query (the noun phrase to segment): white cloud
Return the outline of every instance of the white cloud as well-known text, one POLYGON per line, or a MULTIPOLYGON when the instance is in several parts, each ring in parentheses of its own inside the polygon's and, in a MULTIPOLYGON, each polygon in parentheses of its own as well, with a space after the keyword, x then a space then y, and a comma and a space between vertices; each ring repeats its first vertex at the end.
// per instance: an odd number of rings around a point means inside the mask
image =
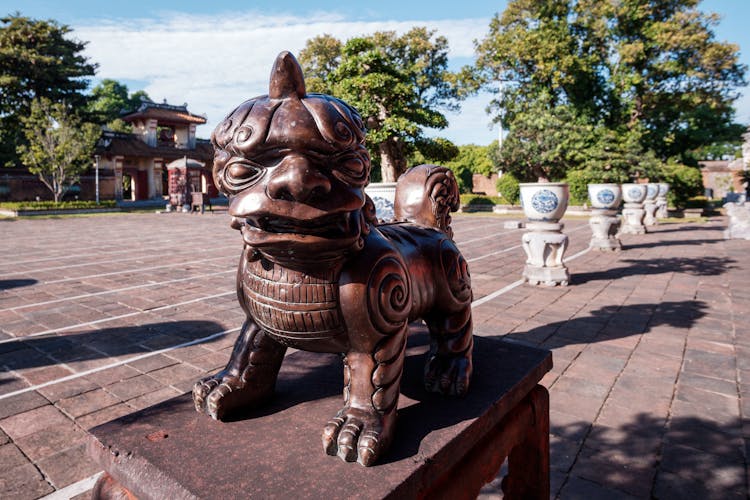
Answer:
MULTIPOLYGON (((267 92, 268 76, 275 57, 281 50, 289 50, 296 54, 303 48, 307 39, 325 33, 344 39, 381 30, 406 31, 414 26, 426 26, 449 39, 451 59, 473 58, 473 40, 482 36, 489 19, 386 21, 370 22, 345 20, 340 15, 325 12, 304 18, 289 16, 269 16, 251 12, 241 12, 233 15, 209 16, 174 14, 159 19, 102 20, 95 24, 90 23, 74 26, 77 38, 89 41, 85 55, 99 64, 98 78, 128 79, 147 82, 143 89, 154 99, 177 104, 188 102, 191 112, 207 114, 208 124, 199 128, 198 135, 206 137, 223 116, 244 100, 267 92)), ((439 133, 459 143, 489 143, 494 136, 487 126, 489 119, 483 110, 489 99, 485 96, 466 101, 461 115, 449 114, 451 127, 439 133)))

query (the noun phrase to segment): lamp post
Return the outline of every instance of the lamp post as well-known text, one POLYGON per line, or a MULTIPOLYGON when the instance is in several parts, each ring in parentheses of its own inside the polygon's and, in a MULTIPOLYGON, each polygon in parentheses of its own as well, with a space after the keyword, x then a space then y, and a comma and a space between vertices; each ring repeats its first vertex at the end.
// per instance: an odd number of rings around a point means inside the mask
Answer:
POLYGON ((99 161, 100 157, 99 155, 95 155, 95 193, 96 205, 99 205, 100 200, 99 185, 99 161))

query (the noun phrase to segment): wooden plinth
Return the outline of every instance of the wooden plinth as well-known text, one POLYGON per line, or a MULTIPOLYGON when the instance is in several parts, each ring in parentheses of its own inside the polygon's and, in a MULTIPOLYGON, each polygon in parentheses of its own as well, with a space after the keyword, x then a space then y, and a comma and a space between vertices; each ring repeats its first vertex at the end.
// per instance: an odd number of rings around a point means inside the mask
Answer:
POLYGON ((427 337, 413 334, 407 353, 395 440, 382 462, 368 468, 324 454, 320 435, 325 422, 336 413, 342 402, 342 368, 338 356, 298 352, 287 357, 282 368, 275 397, 266 407, 239 415, 229 422, 216 422, 195 411, 189 393, 94 428, 88 450, 106 472, 94 490, 94 498, 134 498, 145 499, 220 498, 474 498, 482 486, 494 478, 505 458, 509 456, 509 474, 503 483, 507 498, 549 498, 549 412, 547 390, 537 384, 552 365, 551 353, 496 339, 479 337, 475 339, 474 362, 475 371, 469 395, 461 400, 426 393, 421 384, 427 337))

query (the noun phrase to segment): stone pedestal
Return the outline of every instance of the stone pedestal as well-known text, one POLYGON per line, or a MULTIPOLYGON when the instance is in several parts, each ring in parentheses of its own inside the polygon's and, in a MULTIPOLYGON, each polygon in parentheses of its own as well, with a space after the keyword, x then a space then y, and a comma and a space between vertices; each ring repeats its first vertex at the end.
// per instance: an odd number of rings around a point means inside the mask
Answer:
POLYGON ((593 208, 589 223, 592 232, 592 236, 590 244, 590 248, 594 250, 611 251, 617 251, 621 249, 621 243, 617 237, 620 226, 620 220, 618 219, 616 210, 599 209, 593 208))
POLYGON ((724 232, 725 239, 743 239, 750 240, 750 203, 738 204, 733 202, 729 202, 724 205, 726 212, 729 217, 729 223, 727 228, 724 232))
POLYGON ((530 284, 534 285, 543 284, 549 286, 561 285, 566 286, 569 281, 569 273, 563 262, 563 256, 568 244, 568 236, 560 232, 564 226, 563 223, 531 221, 526 226, 529 231, 522 236, 522 244, 527 256, 527 260, 523 273, 523 279, 530 284))
POLYGON ((647 227, 657 225, 658 221, 656 216, 656 212, 658 207, 657 200, 646 200, 644 203, 644 214, 643 225, 647 227))
POLYGON ((464 399, 448 398, 425 392, 422 377, 430 339, 420 326, 422 333, 409 337, 402 381, 397 436, 382 463, 367 468, 326 455, 321 444, 321 429, 340 407, 341 365, 339 355, 296 352, 287 357, 281 370, 274 398, 264 407, 239 414, 230 422, 217 422, 197 413, 190 395, 181 396, 92 429, 88 452, 106 472, 94 489, 94 499, 283 498, 475 498, 484 484, 493 479, 508 456, 508 475, 503 482, 505 498, 549 499, 549 422, 548 393, 538 382, 552 367, 551 352, 496 339, 475 337, 473 385, 464 399))
POLYGON ((664 219, 668 217, 667 201, 666 197, 658 197, 656 201, 656 217, 660 219, 664 219))
POLYGON ((645 211, 642 203, 625 203, 622 213, 623 223, 620 232, 623 234, 646 234, 646 229, 643 224, 643 220, 645 216, 645 211))

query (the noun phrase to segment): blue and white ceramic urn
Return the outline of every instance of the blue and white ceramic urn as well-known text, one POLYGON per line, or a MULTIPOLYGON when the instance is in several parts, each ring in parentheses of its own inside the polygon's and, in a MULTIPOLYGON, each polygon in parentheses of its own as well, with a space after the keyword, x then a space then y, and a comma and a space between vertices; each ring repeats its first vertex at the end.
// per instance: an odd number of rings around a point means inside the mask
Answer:
POLYGON ((634 203, 638 204, 643 203, 646 198, 647 194, 647 185, 638 183, 626 183, 622 185, 622 190, 623 200, 627 203, 634 203))
POLYGON ((569 188, 568 183, 552 182, 550 183, 523 183, 519 184, 521 201, 524 212, 527 218, 532 221, 556 222, 563 216, 567 208, 569 196, 569 188))
POLYGON ((618 208, 622 200, 622 190, 619 184, 611 183, 599 183, 595 184, 588 184, 588 191, 591 208, 614 210, 618 208))

